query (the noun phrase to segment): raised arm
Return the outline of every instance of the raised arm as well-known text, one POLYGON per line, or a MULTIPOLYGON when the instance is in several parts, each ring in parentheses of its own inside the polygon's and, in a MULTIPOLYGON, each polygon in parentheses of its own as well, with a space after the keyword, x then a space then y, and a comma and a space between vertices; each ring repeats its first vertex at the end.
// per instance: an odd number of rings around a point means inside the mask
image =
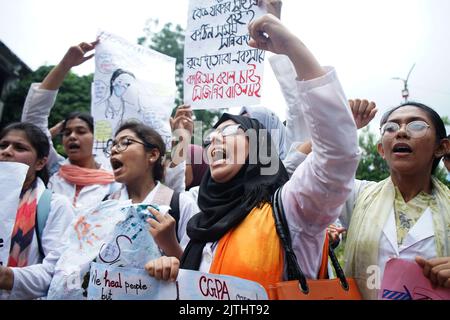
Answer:
POLYGON ((352 189, 359 156, 356 127, 345 96, 334 69, 321 67, 310 51, 298 38, 285 28, 277 18, 269 14, 254 21, 250 26, 250 34, 253 38, 250 44, 255 47, 286 55, 291 60, 297 75, 296 85, 298 104, 311 134, 313 152, 296 170, 291 178, 283 187, 282 199, 291 235, 294 250, 307 277, 316 277, 319 266, 326 227, 337 219, 346 200, 352 189))
POLYGON ((292 62, 296 71, 298 78, 305 81, 319 78, 327 73, 320 65, 312 54, 303 42, 282 25, 281 21, 272 14, 267 14, 253 21, 249 25, 249 30, 251 38, 249 45, 256 48, 270 51, 277 54, 283 54, 288 56, 292 62))
POLYGON ((170 119, 173 141, 172 145, 171 160, 167 163, 164 183, 169 187, 178 192, 184 192, 186 187, 186 163, 188 148, 193 132, 193 122, 192 118, 193 112, 190 106, 182 105, 177 107, 176 113, 174 117, 170 119))
POLYGON ((79 65, 92 58, 94 55, 93 53, 87 54, 96 48, 94 47, 98 44, 98 40, 90 43, 84 42, 77 45, 70 47, 59 64, 55 66, 45 78, 38 88, 48 90, 58 90, 62 84, 66 76, 72 68, 79 65))
MULTIPOLYGON (((286 120, 286 145, 288 152, 292 147, 292 151, 286 156, 285 163, 290 176, 294 171, 290 169, 298 167, 299 157, 294 151, 299 144, 311 139, 310 133, 304 119, 303 113, 299 112, 300 108, 297 104, 300 101, 297 96, 298 92, 296 83, 297 73, 295 68, 289 57, 283 54, 278 54, 269 58, 269 61, 279 84, 287 105, 286 120)), ((259 5, 269 13, 280 19, 281 15, 282 2, 279 0, 260 0, 259 5)))
POLYGON ((48 137, 52 147, 50 151, 49 158, 47 165, 51 174, 57 170, 58 163, 64 160, 56 151, 53 147, 52 136, 48 128, 48 118, 56 100, 57 93, 59 88, 62 84, 65 77, 73 66, 77 66, 91 58, 93 54, 85 55, 94 49, 97 42, 87 43, 83 42, 76 46, 72 46, 66 53, 60 63, 54 67, 41 83, 33 83, 30 88, 25 101, 21 121, 24 122, 29 122, 34 124, 40 128, 48 137))

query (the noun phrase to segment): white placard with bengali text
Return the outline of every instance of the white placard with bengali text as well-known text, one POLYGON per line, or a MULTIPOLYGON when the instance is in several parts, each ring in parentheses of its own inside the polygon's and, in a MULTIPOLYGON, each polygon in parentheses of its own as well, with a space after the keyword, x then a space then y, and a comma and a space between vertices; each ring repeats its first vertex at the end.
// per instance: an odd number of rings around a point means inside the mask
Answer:
POLYGON ((258 0, 190 0, 188 12, 188 21, 185 42, 184 67, 184 103, 189 104, 195 109, 205 109, 237 107, 260 104, 264 65, 265 51, 253 48, 247 45, 250 39, 248 31, 248 23, 265 13, 257 4, 258 0))

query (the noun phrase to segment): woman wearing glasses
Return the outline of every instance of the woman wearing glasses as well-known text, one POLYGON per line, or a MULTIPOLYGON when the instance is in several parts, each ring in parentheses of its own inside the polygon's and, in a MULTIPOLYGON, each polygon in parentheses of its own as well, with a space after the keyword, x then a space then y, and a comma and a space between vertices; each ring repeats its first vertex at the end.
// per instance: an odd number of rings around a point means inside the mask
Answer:
POLYGON ((346 209, 340 219, 348 228, 348 235, 345 250, 346 274, 358 279, 359 287, 365 299, 378 299, 378 286, 371 286, 370 275, 382 280, 386 262, 393 257, 415 261, 422 267, 425 275, 434 285, 450 288, 450 190, 432 175, 449 146, 444 124, 438 114, 430 108, 420 103, 408 102, 388 111, 381 119, 381 139, 378 145, 378 152, 386 161, 390 170, 390 177, 379 183, 358 181, 347 203, 346 209), (369 267, 377 266, 378 274, 373 274, 369 267))
POLYGON ((156 219, 149 219, 150 231, 160 249, 167 255, 180 257, 182 253, 182 248, 187 242, 184 236, 187 222, 192 216, 199 211, 195 201, 184 193, 175 193, 160 182, 164 175, 163 158, 165 151, 165 145, 160 135, 153 129, 141 123, 135 122, 127 122, 120 126, 113 141, 109 144, 108 151, 114 175, 116 181, 122 184, 121 188, 107 198, 111 199, 126 200, 130 199, 134 203, 140 203, 166 205, 171 205, 173 214, 175 207, 179 207, 176 219, 169 214, 160 213, 150 208, 156 219))
POLYGON ((180 263, 175 257, 164 257, 147 263, 146 268, 150 275, 160 279, 173 280, 177 277, 179 268, 236 276, 258 282, 266 288, 271 284, 281 281, 284 276, 284 253, 276 231, 272 208, 272 195, 283 185, 281 196, 294 249, 300 265, 308 278, 316 278, 320 267, 326 227, 337 218, 348 195, 353 186, 353 179, 359 156, 356 135, 356 128, 334 70, 322 68, 301 41, 284 27, 279 20, 272 15, 266 15, 249 24, 252 46, 288 56, 292 60, 301 81, 297 81, 297 97, 305 103, 300 103, 311 127, 313 142, 317 147, 317 152, 306 160, 294 173, 289 182, 287 172, 277 154, 270 137, 257 120, 248 117, 225 114, 215 126, 215 130, 205 140, 206 153, 209 159, 209 170, 201 182, 198 200, 200 211, 188 223, 187 234, 190 239, 180 263), (334 170, 335 165, 341 170, 334 170))

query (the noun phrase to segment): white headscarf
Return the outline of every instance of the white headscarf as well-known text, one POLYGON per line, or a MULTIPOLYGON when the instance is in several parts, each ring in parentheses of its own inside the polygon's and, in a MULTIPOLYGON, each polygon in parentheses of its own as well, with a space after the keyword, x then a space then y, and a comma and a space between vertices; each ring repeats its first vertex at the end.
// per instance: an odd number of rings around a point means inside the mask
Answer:
POLYGON ((259 106, 255 107, 243 107, 239 114, 242 115, 246 112, 250 117, 259 121, 269 132, 274 143, 277 148, 277 151, 281 160, 284 160, 287 154, 286 149, 286 128, 275 113, 265 107, 259 106))

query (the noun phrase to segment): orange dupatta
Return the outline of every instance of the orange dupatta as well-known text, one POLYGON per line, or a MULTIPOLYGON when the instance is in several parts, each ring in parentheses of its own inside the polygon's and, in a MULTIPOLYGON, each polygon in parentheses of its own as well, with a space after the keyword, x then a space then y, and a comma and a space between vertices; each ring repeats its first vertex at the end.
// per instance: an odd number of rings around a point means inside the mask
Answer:
POLYGON ((236 227, 232 229, 224 236, 219 241, 209 273, 228 275, 234 276, 260 283, 268 292, 269 285, 282 281, 284 269, 284 251, 276 230, 272 211, 272 207, 270 203, 266 203, 260 208, 255 207, 241 223, 236 227))

